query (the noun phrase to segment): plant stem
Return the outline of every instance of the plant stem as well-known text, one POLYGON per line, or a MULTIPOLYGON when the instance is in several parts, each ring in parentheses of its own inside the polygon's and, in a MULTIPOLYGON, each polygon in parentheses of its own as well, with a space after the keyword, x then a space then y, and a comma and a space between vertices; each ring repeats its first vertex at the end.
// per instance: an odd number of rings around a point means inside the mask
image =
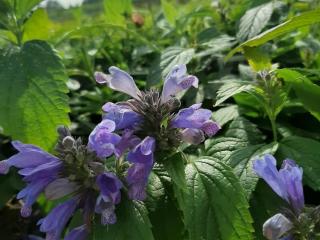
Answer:
POLYGON ((275 118, 274 114, 270 114, 269 117, 271 124, 272 129, 273 137, 274 142, 277 142, 277 135, 276 120, 276 116, 275 118))

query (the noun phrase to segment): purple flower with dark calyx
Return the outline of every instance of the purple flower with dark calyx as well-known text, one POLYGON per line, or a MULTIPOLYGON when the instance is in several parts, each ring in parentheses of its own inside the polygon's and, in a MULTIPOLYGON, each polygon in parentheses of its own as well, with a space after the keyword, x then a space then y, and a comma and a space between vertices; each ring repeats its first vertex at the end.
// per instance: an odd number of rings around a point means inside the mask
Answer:
POLYGON ((179 92, 187 89, 191 87, 192 86, 196 88, 198 87, 198 78, 192 75, 187 75, 187 70, 186 65, 182 64, 183 65, 178 65, 173 68, 170 72, 165 79, 164 83, 161 97, 161 101, 162 103, 166 102, 173 97, 179 92))
POLYGON ((84 240, 88 238, 89 232, 86 225, 82 225, 73 229, 68 233, 64 239, 65 240, 84 240))
POLYGON ((144 200, 146 196, 145 189, 148 182, 148 178, 152 169, 154 161, 153 157, 153 153, 155 149, 155 142, 154 138, 150 137, 146 137, 141 143, 137 145, 134 149, 129 152, 127 159, 129 162, 133 163, 128 170, 126 178, 129 188, 128 194, 130 199, 139 200, 144 200))
POLYGON ((40 220, 39 220, 38 224, 40 225, 40 231, 46 233, 46 239, 55 240, 59 240, 62 232, 67 223, 77 208, 79 199, 76 197, 74 197, 58 205, 44 218, 40 220))
POLYGON ((283 215, 279 213, 268 219, 263 225, 263 235, 269 240, 278 240, 282 239, 282 240, 286 239, 290 239, 291 238, 284 237, 293 227, 293 225, 289 219, 288 219, 283 215))
POLYGON ((109 102, 102 107, 102 108, 105 113, 106 113, 103 117, 104 119, 108 119, 114 121, 116 125, 116 130, 123 129, 133 129, 143 121, 143 120, 142 116, 141 116, 135 112, 129 107, 125 105, 121 104, 116 104, 109 102))
POLYGON ((106 201, 109 201, 114 204, 118 204, 119 203, 121 198, 121 194, 120 190, 123 186, 122 182, 119 180, 117 176, 112 173, 108 173, 106 172, 97 176, 96 183, 98 186, 100 190, 102 198, 106 201))
POLYGON ((119 158, 123 155, 126 150, 134 148, 137 145, 141 142, 140 138, 134 135, 134 131, 129 129, 124 129, 126 130, 123 130, 120 142, 116 145, 115 154, 117 158, 119 158))
MULTIPOLYGON (((195 104, 188 108, 182 109, 181 109, 170 122, 170 126, 173 128, 192 129, 196 129, 200 130, 204 133, 210 137, 216 134, 220 129, 220 128, 217 123, 216 123, 211 120, 210 120, 212 113, 210 110, 201 108, 201 104, 195 104)), ((194 135, 197 133, 193 132, 192 134, 194 135)), ((202 135, 198 133, 199 136, 202 135)))
POLYGON ((261 159, 255 160, 253 164, 253 168, 256 173, 267 182, 272 189, 282 198, 287 201, 296 213, 299 214, 304 207, 304 198, 302 180, 302 175, 303 173, 302 168, 298 167, 293 160, 285 160, 282 165, 281 169, 278 171, 276 167, 276 159, 271 155, 267 154, 261 159))
POLYGON ((99 123, 91 133, 89 137, 88 147, 93 151, 95 151, 98 156, 102 158, 108 157, 112 155, 114 153, 115 149, 115 145, 118 144, 121 139, 121 137, 113 132, 115 130, 116 126, 115 122, 112 121, 108 119, 104 119, 101 123, 99 123))
POLYGON ((138 98, 140 91, 137 87, 133 79, 129 74, 122 70, 116 67, 113 66, 108 69, 110 74, 108 75, 100 72, 96 72, 95 74, 95 78, 98 83, 103 84, 107 84, 111 89, 126 93, 134 98, 138 98))

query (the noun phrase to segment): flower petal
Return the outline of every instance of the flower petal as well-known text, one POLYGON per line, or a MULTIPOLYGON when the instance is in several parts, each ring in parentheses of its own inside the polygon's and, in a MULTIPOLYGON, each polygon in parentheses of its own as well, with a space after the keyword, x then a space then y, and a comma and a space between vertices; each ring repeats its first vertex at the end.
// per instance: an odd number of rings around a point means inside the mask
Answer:
POLYGON ((197 145, 204 141, 205 139, 205 137, 203 131, 198 129, 190 128, 186 128, 188 129, 184 129, 181 133, 182 133, 182 140, 188 143, 192 144, 197 145))
POLYGON ((68 178, 58 178, 46 186, 45 191, 45 195, 47 199, 52 200, 58 199, 65 196, 70 194, 74 192, 79 189, 80 185, 79 187, 75 182, 71 182, 68 178))
POLYGON ((86 225, 82 225, 78 227, 71 230, 64 239, 65 240, 86 240, 88 235, 89 235, 89 232, 86 225))
POLYGON ((285 216, 279 213, 268 219, 263 225, 263 235, 269 240, 277 240, 284 236, 284 234, 285 234, 292 229, 293 225, 285 216))

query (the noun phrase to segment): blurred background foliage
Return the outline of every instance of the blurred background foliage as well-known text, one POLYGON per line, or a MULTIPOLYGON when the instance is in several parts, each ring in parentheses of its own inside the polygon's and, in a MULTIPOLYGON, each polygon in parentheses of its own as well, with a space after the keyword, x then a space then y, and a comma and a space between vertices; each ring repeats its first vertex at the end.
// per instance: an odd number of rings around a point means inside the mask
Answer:
MULTIPOLYGON (((277 1, 259 0, 194 0, 188 1, 114 0, 58 0, 54 1, 28 0, 0 0, 0 134, 0 160, 9 157, 12 153, 9 140, 16 139, 39 145, 46 149, 52 149, 56 138, 55 127, 59 124, 69 125, 75 135, 86 137, 101 118, 101 106, 108 101, 115 102, 126 99, 124 95, 96 85, 93 75, 95 71, 107 71, 108 67, 114 65, 127 71, 133 76, 140 88, 160 87, 164 77, 175 64, 187 64, 189 72, 200 79, 199 89, 191 89, 181 98, 184 106, 197 102, 203 102, 203 106, 214 111, 213 118, 221 124, 222 130, 216 139, 209 140, 198 149, 188 148, 190 158, 205 155, 225 159, 239 177, 247 184, 253 184, 245 189, 250 195, 254 190, 251 201, 257 235, 266 216, 270 216, 274 208, 260 196, 264 187, 257 179, 252 183, 243 176, 251 174, 248 163, 261 152, 273 152, 282 157, 293 157, 304 167, 307 181, 306 193, 307 203, 319 203, 320 199, 320 156, 319 152, 320 142, 320 92, 319 88, 320 70, 320 29, 319 10, 320 2, 316 0, 281 0, 277 1), (274 69, 282 83, 278 91, 271 96, 274 101, 271 112, 255 97, 258 91, 256 72, 265 68, 274 69), (310 10, 316 11, 283 30, 284 35, 277 34, 261 43, 252 42, 239 48, 243 53, 229 54, 232 49, 265 31, 277 26, 287 20, 310 10), (293 80, 305 77, 303 86, 293 80), (257 210, 262 203, 266 210, 257 210), (276 125, 269 124, 273 117, 276 125), (310 158, 303 164, 305 157, 310 158)), ((5 227, 0 232, 12 237, 6 239, 18 239, 27 233, 33 232, 35 224, 22 222, 16 210, 19 203, 13 200, 21 185, 14 173, 0 178, 0 225, 5 227), (7 217, 18 219, 9 228, 7 217)), ((35 219, 49 208, 48 203, 40 199, 35 219)), ((269 99, 265 88, 261 88, 263 100, 269 99)), ((154 229, 156 237, 159 229, 154 229)))

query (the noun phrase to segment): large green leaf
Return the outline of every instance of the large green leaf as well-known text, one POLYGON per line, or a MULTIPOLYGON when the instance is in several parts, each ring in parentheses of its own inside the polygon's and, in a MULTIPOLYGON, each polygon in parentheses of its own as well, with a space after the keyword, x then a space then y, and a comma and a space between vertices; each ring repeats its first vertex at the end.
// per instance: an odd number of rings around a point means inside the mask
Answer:
POLYGON ((185 177, 185 173, 184 168, 185 170, 184 160, 182 154, 183 153, 178 152, 168 158, 164 160, 164 167, 169 174, 169 175, 171 178, 173 183, 179 188, 183 191, 186 187, 185 177))
POLYGON ((15 13, 17 18, 20 19, 24 18, 31 10, 43 0, 8 0, 11 2, 12 6, 15 6, 15 13))
POLYGON ((276 70, 278 77, 283 78, 284 80, 292 85, 296 94, 303 104, 306 109, 310 111, 310 113, 314 116, 320 121, 320 86, 317 85, 313 83, 306 77, 300 73, 296 71, 288 69, 278 69, 280 70, 276 70))
POLYGON ((242 50, 244 46, 251 47, 258 46, 263 44, 284 34, 294 31, 298 28, 299 28, 310 25, 315 23, 320 22, 320 9, 316 9, 316 10, 305 12, 301 14, 298 16, 293 17, 287 21, 275 27, 268 30, 249 40, 241 44, 228 53, 228 54, 225 58, 225 60, 227 60, 233 55, 237 52, 242 50))
POLYGON ((239 33, 238 31, 237 36, 242 41, 255 36, 261 32, 262 30, 267 24, 271 17, 273 10, 274 4, 273 2, 270 2, 260 5, 248 10, 240 20, 239 33))
POLYGON ((305 183, 311 187, 316 190, 320 190, 320 150, 320 142, 312 139, 302 137, 294 136, 289 137, 285 138, 280 142, 279 149, 277 153, 279 157, 278 156, 278 160, 282 160, 286 158, 290 158, 296 161, 298 165, 299 165, 303 168, 304 178, 305 183))
POLYGON ((255 189, 257 182, 259 178, 258 177, 253 170, 253 160, 254 160, 265 154, 273 154, 277 151, 278 144, 273 143, 266 145, 262 144, 250 146, 236 151, 231 154, 230 158, 227 163, 233 168, 235 173, 239 178, 240 182, 249 199, 251 193, 255 189))
POLYGON ((240 111, 238 106, 236 105, 229 105, 231 106, 224 107, 214 112, 213 111, 212 117, 219 125, 221 127, 225 125, 227 123, 231 121, 240 116, 240 111))
POLYGON ((66 82, 67 78, 64 67, 60 59, 47 43, 39 41, 31 41, 24 44, 21 49, 11 49, 11 51, 0 57, 0 112, 0 124, 4 130, 4 134, 12 136, 13 139, 18 139, 27 143, 32 143, 47 149, 51 148, 54 144, 57 136, 56 131, 56 127, 61 124, 68 125, 69 121, 68 113, 69 111, 66 82))
POLYGON ((146 208, 143 203, 130 200, 126 199, 122 199, 121 203, 117 206, 116 211, 117 219, 117 223, 113 225, 109 225, 108 227, 96 223, 92 235, 91 240, 102 240, 106 239, 119 240, 152 240, 154 239, 152 234, 150 221, 148 217, 148 212, 146 208))
POLYGON ((245 197, 244 192, 236 176, 233 174, 232 169, 220 161, 209 157, 204 157, 187 165, 186 169, 187 187, 188 193, 184 194, 183 198, 179 197, 179 202, 182 207, 186 227, 189 234, 189 240, 207 239, 224 240, 239 239, 248 240, 253 239, 252 219, 248 210, 248 204, 245 197))

